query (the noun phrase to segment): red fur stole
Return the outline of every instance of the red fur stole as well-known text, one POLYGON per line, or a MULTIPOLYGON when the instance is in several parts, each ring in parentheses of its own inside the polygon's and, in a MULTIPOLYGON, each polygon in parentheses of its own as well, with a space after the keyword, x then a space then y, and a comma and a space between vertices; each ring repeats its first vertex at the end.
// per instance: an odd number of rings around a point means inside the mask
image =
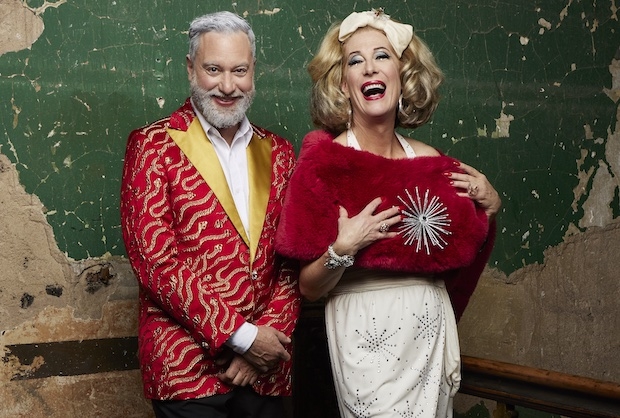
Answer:
POLYGON ((332 141, 330 135, 322 131, 313 131, 305 137, 296 167, 289 184, 276 238, 276 249, 287 257, 308 261, 320 257, 337 236, 338 206, 343 206, 352 217, 361 211, 370 201, 379 196, 384 199, 377 212, 395 205, 400 207, 404 216, 402 221, 390 230, 400 232, 397 237, 378 241, 360 251, 356 256, 355 265, 364 268, 428 274, 443 272, 472 264, 484 243, 489 230, 486 214, 469 199, 457 196, 456 191, 444 173, 455 170, 456 159, 445 156, 392 160, 340 145, 332 141))

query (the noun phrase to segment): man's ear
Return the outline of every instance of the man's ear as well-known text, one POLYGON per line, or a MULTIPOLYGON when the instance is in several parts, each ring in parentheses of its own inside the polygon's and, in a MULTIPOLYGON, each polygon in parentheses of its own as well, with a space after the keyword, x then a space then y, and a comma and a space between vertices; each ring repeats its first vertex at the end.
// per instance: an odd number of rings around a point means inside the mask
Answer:
POLYGON ((193 67, 193 63, 191 59, 189 54, 187 54, 186 57, 186 67, 188 75, 188 78, 192 79, 191 78, 194 69, 193 67))

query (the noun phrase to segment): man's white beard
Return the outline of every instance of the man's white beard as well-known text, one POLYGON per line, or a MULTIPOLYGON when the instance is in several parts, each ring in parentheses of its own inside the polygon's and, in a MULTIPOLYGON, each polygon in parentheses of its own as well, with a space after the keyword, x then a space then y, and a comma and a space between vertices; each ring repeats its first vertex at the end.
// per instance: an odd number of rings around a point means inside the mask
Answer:
POLYGON ((190 83, 191 96, 194 103, 197 108, 211 125, 218 129, 224 129, 229 128, 238 124, 242 121, 247 111, 251 105, 255 94, 255 88, 245 93, 237 92, 231 96, 242 98, 232 108, 223 110, 213 102, 213 96, 223 96, 216 88, 209 90, 205 90, 192 79, 190 83))

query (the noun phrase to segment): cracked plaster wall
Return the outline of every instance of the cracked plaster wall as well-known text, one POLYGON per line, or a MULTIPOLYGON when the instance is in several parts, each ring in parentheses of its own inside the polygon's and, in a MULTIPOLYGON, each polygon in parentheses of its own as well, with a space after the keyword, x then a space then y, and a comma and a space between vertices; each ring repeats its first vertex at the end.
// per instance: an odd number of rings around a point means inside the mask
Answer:
POLYGON ((103 416, 131 417, 150 416, 150 410, 142 395, 138 370, 14 381, 16 376, 28 376, 48 362, 63 362, 62 358, 44 356, 26 364, 20 363, 6 346, 13 345, 135 336, 137 324, 136 305, 137 287, 129 266, 122 258, 107 255, 99 258, 74 261, 58 250, 52 229, 45 219, 45 209, 36 196, 27 194, 19 183, 17 172, 6 156, 0 154, 0 204, 3 214, 0 218, 0 268, 2 274, 0 284, 0 352, 4 360, 0 363, 0 417, 88 417, 103 416))
MULTIPOLYGON (((40 358, 28 365, 16 361, 5 348, 11 345, 135 336, 137 287, 124 257, 118 224, 118 192, 125 138, 131 129, 170 113, 185 98, 187 81, 183 66, 187 23, 197 14, 219 9, 234 10, 247 17, 256 29, 258 46, 257 99, 251 113, 252 120, 291 139, 296 145, 311 126, 307 112, 308 79, 304 68, 329 24, 350 11, 382 6, 395 17, 414 24, 419 34, 430 44, 447 76, 440 108, 431 124, 411 134, 483 170, 502 194, 505 208, 499 218, 498 242, 489 266, 460 325, 463 353, 619 382, 618 294, 620 187, 620 37, 616 1, 515 2, 433 1, 336 2, 312 1, 212 1, 208 5, 116 0, 112 2, 0 0, 0 272, 0 347, 6 359, 0 365, 0 417, 151 416, 143 399, 137 370, 14 381, 11 377, 31 372, 52 359, 40 358)), ((475 402, 464 397, 458 408, 464 412, 475 402)))

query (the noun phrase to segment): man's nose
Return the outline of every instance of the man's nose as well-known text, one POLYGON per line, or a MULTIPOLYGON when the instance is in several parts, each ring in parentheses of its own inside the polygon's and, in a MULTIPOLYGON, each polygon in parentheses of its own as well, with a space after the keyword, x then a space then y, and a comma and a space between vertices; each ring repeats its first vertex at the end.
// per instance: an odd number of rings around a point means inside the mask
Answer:
POLYGON ((227 95, 232 94, 235 90, 235 85, 232 74, 228 73, 224 73, 221 78, 219 88, 222 93, 227 95))

